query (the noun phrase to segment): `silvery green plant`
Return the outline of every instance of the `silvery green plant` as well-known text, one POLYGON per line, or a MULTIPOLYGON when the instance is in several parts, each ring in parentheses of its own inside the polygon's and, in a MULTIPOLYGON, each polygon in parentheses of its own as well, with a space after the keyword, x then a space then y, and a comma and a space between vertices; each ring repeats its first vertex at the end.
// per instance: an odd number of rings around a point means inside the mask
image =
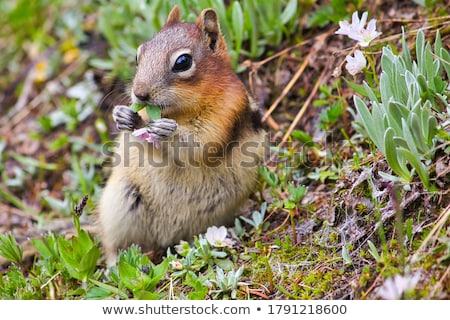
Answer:
POLYGON ((250 225, 254 228, 254 231, 257 236, 260 235, 263 230, 267 228, 269 224, 268 222, 264 222, 265 215, 267 210, 267 202, 262 202, 260 211, 254 210, 256 211, 253 211, 251 219, 246 217, 242 216, 239 218, 241 219, 250 225))
MULTIPOLYGON (((436 148, 438 125, 437 114, 449 108, 449 90, 448 83, 443 75, 444 70, 448 80, 450 76, 450 53, 443 47, 439 32, 437 33, 433 52, 430 43, 425 43, 423 31, 419 31, 416 40, 416 51, 417 61, 412 61, 404 34, 402 40, 403 54, 395 55, 389 46, 384 46, 381 61, 380 92, 379 97, 368 84, 364 83, 364 89, 358 92, 369 99, 372 106, 371 111, 367 106, 366 102, 357 96, 353 96, 357 112, 356 129, 369 137, 385 157, 393 172, 401 178, 404 182, 409 183, 417 173, 426 189, 430 189, 430 180, 427 166, 434 157, 436 148)), ((386 177, 396 181, 396 177, 382 173, 386 177)))
POLYGON ((232 298, 230 299, 236 299, 238 285, 247 285, 247 283, 239 282, 243 272, 243 267, 241 266, 237 271, 231 270, 227 274, 219 267, 216 268, 216 278, 209 281, 218 288, 210 292, 215 294, 214 298, 218 298, 220 296, 224 299, 232 298))

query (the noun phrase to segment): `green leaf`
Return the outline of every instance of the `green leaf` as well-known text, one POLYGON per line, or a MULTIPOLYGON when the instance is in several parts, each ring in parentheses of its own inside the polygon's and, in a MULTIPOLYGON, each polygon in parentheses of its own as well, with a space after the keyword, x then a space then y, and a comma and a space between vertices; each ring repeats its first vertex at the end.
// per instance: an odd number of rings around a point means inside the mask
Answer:
MULTIPOLYGON (((428 90, 427 80, 426 79, 424 75, 420 74, 416 76, 416 81, 419 86, 421 91, 423 92, 427 92, 428 90)), ((420 92, 416 92, 419 94, 420 94, 420 92)))
POLYGON ((130 107, 131 110, 135 112, 137 112, 144 108, 145 107, 147 106, 144 104, 133 103, 130 107))
POLYGON ((378 101, 378 99, 375 93, 371 87, 366 83, 368 82, 364 82, 363 85, 367 94, 367 97, 372 101, 378 101))
POLYGON ((402 148, 398 148, 399 153, 402 154, 405 159, 409 161, 409 162, 418 174, 423 184, 426 189, 429 189, 430 185, 429 184, 429 176, 428 171, 425 165, 409 150, 402 148))
POLYGON ((97 286, 88 291, 87 295, 85 296, 89 299, 107 298, 106 294, 108 291, 108 296, 112 294, 117 294, 120 298, 124 299, 128 299, 129 298, 127 294, 119 289, 103 282, 98 281, 93 279, 89 279, 90 282, 97 286), (90 293, 90 291, 96 289, 98 289, 95 291, 90 293), (103 291, 98 291, 101 290, 103 291))
POLYGON ((80 229, 78 236, 72 238, 72 242, 74 249, 77 248, 80 250, 80 254, 83 255, 90 251, 93 246, 94 248, 94 242, 90 235, 84 230, 80 229))
POLYGON ((435 41, 434 46, 434 51, 439 57, 442 47, 442 42, 439 30, 437 30, 436 33, 435 41))
POLYGON ((151 120, 157 120, 161 119, 161 109, 157 106, 151 105, 147 105, 146 108, 147 113, 151 120))
POLYGON ((403 118, 406 118, 410 111, 407 107, 400 103, 393 100, 392 100, 387 103, 387 108, 388 120, 389 126, 393 128, 396 135, 399 135, 402 131, 401 123, 403 118))
POLYGON ((54 258, 59 258, 58 246, 57 241, 58 243, 58 238, 62 237, 61 236, 53 233, 49 233, 51 234, 45 236, 43 239, 39 239, 35 238, 30 240, 31 244, 35 247, 41 256, 45 258, 56 257, 54 258))
MULTIPOLYGON (((434 51, 437 56, 442 59, 436 59, 435 63, 439 64, 439 68, 436 68, 435 78, 438 82, 441 81, 445 83, 444 87, 449 83, 446 81, 442 81, 441 76, 442 67, 443 65, 445 69, 445 62, 442 58, 441 51, 442 53, 442 42, 441 35, 437 29, 436 34, 436 38, 434 41, 434 51)), ((443 89, 437 89, 438 92, 442 92, 443 89)))
POLYGON ((7 233, 9 234, 0 235, 0 255, 9 260, 15 263, 20 264, 22 263, 23 257, 23 249, 17 242, 15 238, 12 233, 7 233))
MULTIPOLYGON (((414 146, 415 146, 420 156, 420 159, 422 159, 427 155, 430 150, 432 146, 433 145, 428 145, 427 142, 428 142, 424 136, 424 131, 423 133, 424 127, 423 129, 419 120, 419 116, 415 113, 411 113, 409 120, 409 125, 408 125, 414 142, 414 146)), ((428 121, 425 121, 426 124, 428 124, 428 121)), ((410 149, 413 151, 412 147, 410 149)))
POLYGON ((157 293, 151 292, 144 290, 143 291, 139 291, 136 295, 136 298, 142 300, 160 300, 161 298, 159 294, 157 293))
POLYGON ((431 46, 428 42, 425 47, 424 60, 425 64, 425 68, 428 81, 427 80, 428 88, 428 89, 432 91, 433 92, 437 91, 436 90, 435 84, 433 80, 435 72, 434 71, 434 65, 433 54, 431 50, 431 46))
POLYGON ((395 182, 402 183, 405 181, 401 178, 397 176, 392 175, 381 171, 378 171, 379 175, 384 179, 395 182))
POLYGON ((307 188, 304 186, 300 186, 296 187, 292 184, 289 184, 288 186, 288 190, 290 197, 290 199, 294 202, 298 202, 305 196, 307 192, 307 188))
POLYGON ((301 130, 294 130, 291 135, 294 139, 299 141, 308 146, 313 146, 314 144, 313 138, 308 134, 301 130))
POLYGON ((168 269, 168 262, 169 264, 168 258, 164 260, 159 264, 153 267, 151 271, 151 276, 150 280, 146 282, 146 284, 145 289, 151 291, 155 289, 157 285, 166 274, 168 269))
POLYGON ((394 142, 397 147, 403 147, 407 149, 409 148, 408 145, 407 141, 401 136, 394 136, 394 142))
POLYGON ((112 293, 108 290, 100 287, 91 287, 86 293, 86 294, 85 298, 89 300, 97 300, 104 299, 110 297, 112 293))
POLYGON ((412 71, 412 65, 409 47, 408 46, 406 40, 404 27, 402 27, 402 45, 403 55, 405 63, 405 66, 407 70, 412 71))
POLYGON ((117 266, 119 275, 122 280, 129 282, 130 280, 131 279, 136 277, 138 273, 137 267, 133 266, 132 266, 124 260, 120 258, 117 266))
POLYGON ((438 130, 437 129, 438 123, 437 119, 433 116, 430 115, 428 119, 428 124, 429 130, 427 138, 428 145, 432 146, 433 144, 433 140, 436 135, 438 130))
POLYGON ((410 240, 411 242, 413 235, 413 219, 411 218, 409 218, 406 220, 405 233, 409 241, 410 240))
POLYGON ((130 107, 131 110, 135 112, 138 112, 144 108, 146 108, 147 113, 150 119, 152 120, 156 120, 161 119, 161 109, 157 106, 152 105, 144 104, 133 103, 130 107))
MULTIPOLYGON (((384 74, 385 78, 385 81, 389 82, 386 85, 390 88, 392 88, 393 84, 395 84, 395 62, 396 58, 393 53, 391 48, 387 46, 385 46, 382 50, 381 64, 382 68, 382 77, 384 74)), ((388 101, 383 99, 382 99, 382 101, 388 101)))
POLYGON ((72 277, 79 280, 83 280, 83 276, 79 271, 79 261, 73 258, 72 253, 73 255, 73 251, 69 242, 64 239, 59 239, 58 244, 58 249, 61 257, 61 261, 62 261, 65 268, 69 273, 71 277, 72 277))
POLYGON ((348 249, 345 245, 344 247, 343 245, 341 254, 345 264, 348 265, 352 263, 352 260, 348 249))
POLYGON ((242 220, 255 228, 259 227, 258 226, 254 221, 244 216, 240 216, 240 220, 241 218, 242 220))
POLYGON ((311 13, 308 22, 308 27, 313 27, 317 26, 322 28, 323 27, 330 23, 330 15, 332 14, 333 10, 330 6, 321 6, 316 10, 311 13))
POLYGON ((450 53, 446 50, 443 48, 442 47, 438 54, 443 61, 443 65, 445 70, 446 70, 447 75, 447 79, 450 79, 450 53))
POLYGON ((374 257, 375 261, 380 262, 381 262, 381 258, 376 247, 371 240, 366 241, 368 242, 369 249, 369 253, 374 257))
POLYGON ((372 115, 374 123, 373 124, 376 137, 377 138, 373 139, 376 145, 382 152, 383 153, 385 152, 384 148, 384 144, 382 143, 383 139, 383 134, 388 126, 387 119, 387 115, 385 111, 384 110, 384 106, 375 101, 372 101, 372 115))
POLYGON ((226 271, 229 271, 233 269, 234 267, 234 265, 232 261, 228 259, 214 259, 214 262, 217 266, 226 271))
POLYGON ((223 259, 224 258, 227 256, 227 253, 222 251, 213 250, 212 249, 210 253, 212 257, 223 259))
POLYGON ((416 37, 416 51, 417 65, 419 69, 419 72, 424 75, 426 74, 426 69, 424 61, 426 59, 424 58, 425 52, 424 35, 422 30, 419 30, 416 37))
POLYGON ((198 290, 202 288, 203 286, 203 282, 199 279, 201 278, 194 273, 195 272, 189 271, 188 271, 185 278, 184 283, 189 286, 196 290, 198 290))
POLYGON ((246 26, 246 29, 249 34, 250 46, 250 57, 256 57, 259 55, 258 34, 258 26, 256 16, 256 5, 251 1, 245 2, 246 6, 246 10, 243 10, 244 16, 244 22, 246 26))
POLYGON ((96 264, 99 257, 100 257, 101 253, 100 249, 97 247, 92 247, 82 258, 80 262, 81 269, 80 274, 81 272, 83 279, 82 279, 85 283, 91 275, 92 276, 96 268, 96 264))
POLYGON ((239 54, 241 47, 243 39, 244 33, 244 20, 241 6, 239 2, 238 1, 234 1, 232 5, 232 26, 234 35, 235 45, 235 49, 237 53, 238 54, 239 54))
POLYGON ((429 108, 430 105, 431 107, 431 103, 428 100, 426 103, 425 101, 423 108, 420 109, 419 120, 422 129, 421 133, 424 139, 425 139, 425 143, 429 145, 430 147, 432 144, 432 140, 434 137, 436 128, 430 127, 429 117, 434 118, 434 116, 430 115, 429 108), (432 131, 432 136, 430 140, 429 138, 430 134, 432 131))
POLYGON ((269 185, 270 186, 274 188, 277 187, 278 183, 278 176, 268 168, 264 166, 263 166, 259 168, 259 172, 261 176, 269 185))
POLYGON ((295 208, 296 206, 295 202, 291 201, 293 200, 287 199, 283 199, 283 207, 286 209, 291 210, 295 208))
POLYGON ((409 183, 412 179, 412 175, 407 168, 406 165, 401 163, 402 159, 399 155, 397 151, 396 147, 394 143, 394 132, 392 128, 388 128, 385 133, 384 139, 385 151, 385 156, 387 161, 389 165, 395 173, 401 177, 404 181, 409 183))
POLYGON ((380 77, 380 89, 381 101, 383 101, 383 103, 388 103, 391 99, 391 97, 395 97, 399 96, 395 93, 395 89, 396 85, 391 83, 391 79, 387 73, 383 71, 380 77))
POLYGON ((412 153, 415 157, 420 158, 420 156, 416 146, 416 141, 414 141, 413 136, 410 129, 409 125, 407 124, 405 119, 402 119, 402 124, 403 134, 402 136, 405 140, 407 142, 408 148, 412 153))
POLYGON ((263 223, 264 219, 265 212, 260 212, 255 210, 254 212, 253 210, 252 217, 253 221, 256 227, 260 226, 263 223))
POLYGON ((283 26, 284 25, 291 21, 293 17, 297 14, 297 8, 298 0, 290 0, 283 11, 279 19, 279 20, 283 26))
POLYGON ((48 248, 46 243, 44 243, 44 241, 40 239, 31 239, 30 241, 32 245, 36 248, 40 255, 45 258, 48 258, 52 256, 52 253, 49 248, 48 248))
POLYGON ((374 141, 375 145, 379 146, 378 145, 377 137, 378 135, 375 128, 374 123, 374 119, 373 119, 371 114, 365 103, 362 99, 355 95, 353 98, 354 98, 354 103, 358 113, 361 119, 361 121, 369 137, 370 138, 374 141))

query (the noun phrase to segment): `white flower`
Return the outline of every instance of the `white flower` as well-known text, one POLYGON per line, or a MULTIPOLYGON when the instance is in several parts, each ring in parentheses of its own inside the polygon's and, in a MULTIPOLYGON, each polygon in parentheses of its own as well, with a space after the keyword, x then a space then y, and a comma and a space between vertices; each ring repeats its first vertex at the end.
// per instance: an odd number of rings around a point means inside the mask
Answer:
POLYGON ((401 298, 404 292, 414 289, 420 277, 420 273, 417 273, 413 275, 407 275, 403 276, 398 274, 393 277, 394 278, 389 278, 384 282, 383 286, 378 289, 378 293, 381 298, 391 300, 396 300, 401 298))
POLYGON ((364 11, 360 21, 357 10, 352 14, 352 23, 350 24, 346 21, 340 21, 339 24, 340 28, 334 33, 346 35, 352 39, 357 40, 359 45, 363 47, 368 46, 370 42, 381 34, 381 32, 376 31, 376 19, 371 19, 368 24, 366 29, 364 28, 367 18, 368 13, 364 11))
POLYGON ((363 53, 359 50, 355 50, 354 55, 354 57, 347 55, 346 60, 347 61, 346 68, 351 75, 355 75, 360 72, 362 71, 362 70, 366 65, 366 60, 363 53))
POLYGON ((367 12, 364 12, 360 21, 357 10, 352 15, 352 24, 350 24, 346 21, 340 21, 339 23, 340 29, 335 32, 337 34, 341 34, 346 35, 352 38, 350 35, 354 33, 360 32, 364 27, 368 14, 367 12))
POLYGON ((222 247, 226 246, 231 247, 233 244, 233 240, 229 239, 226 238, 227 234, 227 229, 223 226, 219 227, 213 226, 208 228, 206 233, 205 236, 208 242, 213 246, 218 247, 222 247))

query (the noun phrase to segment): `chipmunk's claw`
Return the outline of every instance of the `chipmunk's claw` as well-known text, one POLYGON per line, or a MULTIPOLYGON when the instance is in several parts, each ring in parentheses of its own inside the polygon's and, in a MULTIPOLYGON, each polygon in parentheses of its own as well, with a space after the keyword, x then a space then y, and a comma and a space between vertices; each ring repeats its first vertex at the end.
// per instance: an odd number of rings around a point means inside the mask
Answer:
POLYGON ((178 126, 175 120, 170 119, 166 118, 160 118, 162 119, 154 120, 152 121, 147 124, 148 132, 154 136, 158 141, 166 140, 174 134, 177 129, 178 126))
POLYGON ((143 121, 140 115, 132 110, 129 106, 119 105, 114 107, 113 114, 113 119, 115 122, 118 130, 125 131, 132 131, 142 126, 143 125, 143 121))

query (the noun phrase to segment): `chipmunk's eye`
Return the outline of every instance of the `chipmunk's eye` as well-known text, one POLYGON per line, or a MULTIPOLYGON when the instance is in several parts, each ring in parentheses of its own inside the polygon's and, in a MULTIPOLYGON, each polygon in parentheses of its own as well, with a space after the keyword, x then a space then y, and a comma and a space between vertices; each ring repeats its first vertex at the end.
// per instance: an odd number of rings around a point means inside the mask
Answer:
POLYGON ((172 68, 172 71, 175 72, 181 72, 186 71, 190 69, 192 65, 192 56, 188 54, 181 54, 176 60, 172 68))

